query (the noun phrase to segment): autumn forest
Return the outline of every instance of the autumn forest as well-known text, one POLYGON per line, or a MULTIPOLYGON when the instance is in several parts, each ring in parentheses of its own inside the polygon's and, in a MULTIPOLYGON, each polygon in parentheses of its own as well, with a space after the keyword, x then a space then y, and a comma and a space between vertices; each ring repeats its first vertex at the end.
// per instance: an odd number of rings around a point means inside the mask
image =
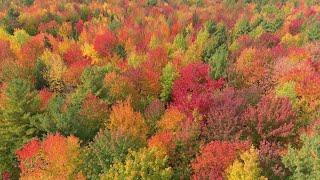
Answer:
POLYGON ((320 180, 320 0, 74 0, 0 0, 0 179, 6 180, 172 180, 320 180))

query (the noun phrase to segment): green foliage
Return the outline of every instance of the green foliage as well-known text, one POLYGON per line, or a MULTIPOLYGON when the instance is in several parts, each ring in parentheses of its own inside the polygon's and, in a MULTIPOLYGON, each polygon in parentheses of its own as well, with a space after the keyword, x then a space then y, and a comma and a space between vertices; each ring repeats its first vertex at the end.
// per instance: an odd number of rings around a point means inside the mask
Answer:
POLYGON ((21 0, 22 4, 26 6, 30 6, 33 5, 34 1, 35 0, 21 0))
POLYGON ((227 32, 225 26, 221 24, 218 24, 215 32, 212 31, 216 28, 214 28, 212 27, 213 25, 206 27, 209 27, 208 31, 211 32, 210 34, 212 34, 210 38, 206 44, 206 48, 205 49, 202 53, 202 59, 206 62, 210 61, 209 60, 215 53, 220 46, 227 43, 227 32), (213 35, 212 33, 213 32, 213 35))
POLYGON ((5 28, 8 33, 12 34, 14 33, 14 29, 20 28, 21 24, 18 20, 18 19, 20 15, 19 11, 17 9, 11 8, 7 11, 7 12, 6 16, 0 20, 1 23, 5 28))
POLYGON ((108 180, 109 179, 148 179, 153 179, 162 180, 171 179, 172 175, 172 169, 168 165, 168 158, 162 152, 154 148, 150 149, 144 148, 138 151, 130 151, 124 163, 119 162, 117 161, 108 172, 102 176, 102 179, 108 180))
POLYGON ((61 96, 57 95, 51 99, 45 112, 37 116, 38 128, 42 129, 43 131, 53 133, 58 132, 66 136, 71 135, 75 135, 85 142, 89 141, 95 136, 99 129, 102 123, 99 119, 105 117, 98 117, 98 119, 91 119, 81 114, 83 107, 83 103, 87 95, 86 91, 83 91, 83 89, 79 89, 72 94, 70 99, 66 100, 61 96))
POLYGON ((127 57, 127 54, 124 46, 120 44, 121 45, 117 45, 115 49, 116 54, 120 57, 124 59, 128 58, 127 57))
POLYGON ((184 34, 185 33, 180 33, 178 34, 177 34, 174 40, 173 44, 175 48, 185 50, 187 49, 187 45, 186 38, 184 34))
POLYGON ((276 88, 276 95, 280 97, 288 97, 292 103, 293 104, 295 103, 297 99, 297 95, 295 91, 295 83, 293 82, 288 82, 281 85, 278 85, 276 88))
POLYGON ((208 63, 210 64, 211 68, 211 72, 210 72, 213 79, 218 79, 226 76, 227 61, 228 55, 228 51, 226 47, 227 46, 220 46, 216 51, 214 55, 210 58, 208 63))
POLYGON ((150 6, 154 6, 157 5, 157 0, 148 0, 148 3, 146 3, 150 6))
POLYGON ((161 80, 160 78, 162 88, 161 92, 160 97, 162 101, 166 101, 170 100, 171 93, 173 84, 174 81, 177 76, 177 73, 175 69, 174 68, 172 63, 168 63, 163 69, 162 71, 161 80))
POLYGON ((106 173, 110 169, 112 165, 115 160, 119 162, 124 162, 125 158, 128 153, 129 149, 136 150, 142 146, 130 138, 125 138, 115 139, 112 137, 107 129, 106 129, 98 133, 93 142, 92 142, 85 148, 83 152, 83 156, 84 162, 80 169, 81 169, 88 179, 98 179, 100 175, 106 173))
POLYGON ((312 137, 308 137, 304 135, 301 138, 303 144, 301 148, 300 149, 296 149, 292 147, 289 147, 288 150, 287 154, 284 156, 282 160, 285 165, 290 171, 292 174, 290 178, 291 179, 307 180, 310 179, 319 179, 320 177, 320 136, 317 134, 312 137))
POLYGON ((13 37, 14 41, 18 43, 20 45, 22 45, 30 39, 30 35, 24 30, 23 29, 21 30, 17 30, 14 32, 14 36, 13 37))
POLYGON ((40 134, 39 130, 35 127, 34 122, 35 124, 34 118, 39 112, 39 108, 40 102, 38 97, 31 84, 25 80, 19 79, 13 79, 8 85, 4 93, 5 95, 5 99, 4 106, 0 108, 0 114, 1 118, 0 123, 0 172, 7 171, 15 171, 14 164, 15 166, 15 151, 20 148, 21 148, 23 144, 27 142, 32 138, 40 134))
POLYGON ((104 87, 104 83, 103 81, 106 73, 112 71, 112 67, 110 66, 98 67, 100 66, 93 66, 84 70, 81 77, 81 84, 82 82, 81 88, 82 88, 91 92, 96 96, 102 99, 107 99, 108 97, 108 91, 106 87, 104 87))
POLYGON ((49 87, 49 85, 48 81, 44 78, 44 74, 47 70, 47 68, 45 64, 41 60, 37 60, 34 70, 34 73, 33 73, 35 77, 35 88, 39 90, 40 89, 44 88, 45 87, 49 87))
POLYGON ((309 26, 308 26, 306 30, 307 30, 308 39, 311 41, 313 41, 320 40, 320 24, 319 22, 315 22, 313 23, 309 26))
POLYGON ((262 24, 263 29, 267 32, 275 32, 282 26, 283 22, 283 20, 281 19, 275 19, 277 20, 269 21, 263 21, 262 24))
POLYGON ((248 19, 247 18, 243 18, 239 20, 236 24, 233 31, 233 38, 235 39, 244 34, 248 34, 251 30, 250 23, 248 19))
POLYGON ((212 35, 217 31, 217 25, 214 21, 210 20, 205 23, 205 27, 211 36, 212 35))

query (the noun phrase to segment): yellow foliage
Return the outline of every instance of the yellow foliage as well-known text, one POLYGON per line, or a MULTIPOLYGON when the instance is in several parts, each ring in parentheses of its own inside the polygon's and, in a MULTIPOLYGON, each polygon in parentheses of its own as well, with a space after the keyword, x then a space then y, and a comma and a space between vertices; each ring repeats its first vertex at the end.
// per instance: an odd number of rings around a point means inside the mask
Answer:
POLYGON ((71 45, 75 43, 74 41, 66 39, 63 40, 65 41, 59 42, 58 49, 58 50, 60 54, 64 54, 71 46, 71 45))
POLYGON ((91 58, 91 64, 98 64, 100 61, 98 54, 95 50, 93 46, 90 44, 86 43, 82 46, 81 50, 82 48, 83 55, 91 58))
POLYGON ((306 43, 306 39, 307 40, 305 36, 300 33, 301 34, 293 35, 289 34, 291 33, 286 33, 281 39, 281 43, 285 45, 287 47, 289 47, 302 46, 305 41, 306 43))
POLYGON ((72 31, 72 27, 71 23, 67 22, 64 22, 59 28, 59 34, 66 38, 71 35, 72 31))
POLYGON ((42 54, 43 55, 39 58, 47 65, 48 69, 44 74, 45 79, 46 78, 49 83, 50 89, 58 91, 60 91, 62 90, 64 85, 63 84, 62 77, 65 71, 66 71, 66 67, 61 57, 57 54, 55 54, 47 50, 42 54))
POLYGON ((138 67, 139 65, 140 64, 145 61, 146 57, 143 55, 139 55, 133 52, 129 54, 128 59, 128 65, 132 66, 133 67, 138 67))
POLYGON ((261 168, 259 167, 259 163, 258 154, 257 150, 252 147, 250 150, 243 152, 240 156, 240 161, 239 159, 235 160, 233 164, 231 166, 230 165, 226 171, 227 179, 230 180, 266 180, 267 178, 263 176, 261 176, 261 168))
POLYGON ((188 64, 201 60, 201 55, 203 51, 204 50, 210 35, 208 31, 204 29, 200 30, 195 41, 189 48, 186 52, 186 57, 183 63, 186 64, 188 64))
POLYGON ((10 36, 1 26, 0 29, 0 40, 10 41, 10 36))

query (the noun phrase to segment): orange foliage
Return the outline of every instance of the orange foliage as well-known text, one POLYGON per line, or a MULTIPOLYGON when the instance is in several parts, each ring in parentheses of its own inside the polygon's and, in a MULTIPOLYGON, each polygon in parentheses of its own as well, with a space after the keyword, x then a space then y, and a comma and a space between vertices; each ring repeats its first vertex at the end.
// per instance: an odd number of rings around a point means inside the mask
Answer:
POLYGON ((150 138, 148 142, 148 146, 151 147, 156 147, 164 151, 167 155, 171 154, 175 147, 174 136, 172 132, 163 132, 158 134, 157 134, 150 138))
POLYGON ((186 117, 185 114, 184 114, 178 110, 179 109, 173 106, 168 109, 167 109, 165 113, 161 119, 162 120, 158 121, 158 126, 161 131, 175 131, 179 129, 181 127, 179 126, 186 117))
POLYGON ((242 51, 236 63, 236 70, 240 72, 243 76, 244 80, 247 85, 251 85, 260 80, 264 77, 267 70, 264 66, 264 64, 263 59, 260 59, 256 54, 261 53, 260 50, 253 48, 247 48, 242 51))
POLYGON ((43 34, 39 34, 35 36, 22 45, 21 50, 21 58, 20 62, 22 66, 26 66, 31 67, 33 66, 36 59, 38 57, 43 53, 45 49, 45 45, 44 40, 45 38, 43 34))
POLYGON ((128 100, 124 102, 121 102, 113 106, 112 109, 110 116, 110 121, 108 125, 108 126, 113 137, 122 137, 122 136, 135 138, 145 142, 146 138, 146 135, 148 131, 147 125, 145 124, 144 119, 141 114, 142 113, 136 112, 134 111, 130 103, 130 100, 128 100))
POLYGON ((20 163, 19 167, 21 171, 20 178, 23 179, 59 179, 63 180, 72 179, 76 177, 80 179, 85 179, 81 174, 75 171, 80 160, 79 157, 79 147, 80 149, 79 141, 76 137, 70 136, 66 138, 58 134, 55 135, 50 135, 42 142, 35 139, 26 144, 22 149, 16 152, 20 163))
POLYGON ((90 65, 90 61, 86 60, 88 59, 84 59, 75 62, 71 64, 64 74, 63 77, 64 82, 66 82, 66 84, 69 84, 74 86, 78 84, 80 82, 80 78, 84 69, 90 65))

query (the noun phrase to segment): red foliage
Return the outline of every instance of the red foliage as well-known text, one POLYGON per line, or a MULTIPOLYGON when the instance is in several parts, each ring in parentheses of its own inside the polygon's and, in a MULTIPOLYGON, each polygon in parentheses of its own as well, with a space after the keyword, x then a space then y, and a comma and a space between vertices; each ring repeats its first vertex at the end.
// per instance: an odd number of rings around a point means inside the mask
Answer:
POLYGON ((241 119, 241 114, 244 112, 246 103, 244 98, 240 97, 239 93, 233 89, 229 88, 220 93, 215 94, 210 105, 210 108, 207 115, 202 128, 202 134, 208 141, 220 139, 221 140, 234 139, 238 138, 243 127, 243 123, 241 119))
POLYGON ((292 35, 296 35, 297 34, 301 31, 301 27, 303 23, 302 19, 296 19, 292 21, 289 26, 289 31, 292 35))
POLYGON ((41 108, 44 109, 46 108, 53 94, 52 92, 45 88, 46 89, 42 89, 39 91, 39 95, 41 104, 41 108))
POLYGON ((66 138, 58 134, 54 135, 48 135, 46 139, 42 142, 35 139, 24 145, 24 147, 16 152, 18 159, 19 163, 19 167, 21 171, 20 175, 22 179, 31 179, 44 178, 49 176, 54 179, 58 178, 62 179, 66 179, 74 175, 77 161, 75 160, 79 159, 79 149, 80 147, 78 139, 72 136, 66 138))
POLYGON ((210 78, 209 73, 209 65, 200 63, 193 63, 195 64, 190 64, 181 70, 181 75, 174 83, 172 97, 173 95, 173 105, 178 107, 181 111, 187 113, 188 117, 192 117, 192 114, 195 110, 202 114, 206 113, 208 111, 212 97, 214 91, 215 91, 223 86, 224 82, 223 80, 219 80, 215 81, 210 78))
POLYGON ((255 145, 259 145, 262 140, 266 140, 270 142, 277 142, 286 143, 287 140, 294 135, 294 124, 296 120, 296 115, 292 108, 290 101, 286 98, 276 98, 265 96, 261 100, 256 107, 252 106, 248 108, 243 117, 243 121, 246 121, 248 129, 246 130, 246 134, 252 139, 255 145))
POLYGON ((1 174, 2 180, 10 180, 10 173, 6 171, 1 174))
POLYGON ((13 55, 13 54, 10 49, 10 42, 8 41, 0 40, 0 59, 2 60, 8 58, 13 55))
POLYGON ((117 39, 114 33, 110 31, 106 30, 103 34, 100 34, 95 37, 94 44, 94 48, 100 55, 105 56, 111 56, 112 52, 116 46, 117 44, 117 39))
POLYGON ((84 59, 84 55, 83 57, 82 52, 79 46, 75 44, 73 45, 64 53, 63 57, 66 64, 69 65, 76 62, 77 61, 84 59))
POLYGON ((102 123, 103 120, 107 117, 109 110, 109 108, 107 104, 94 95, 90 93, 84 101, 82 105, 81 115, 82 115, 89 119, 89 120, 96 121, 93 123, 94 125, 102 123), (94 124, 95 123, 97 124, 94 124))
POLYGON ((84 23, 82 19, 80 19, 76 24, 75 26, 78 34, 80 34, 82 32, 84 25, 84 23))
POLYGON ((20 162, 19 167, 22 173, 28 172, 30 170, 34 168, 37 168, 37 164, 41 163, 39 161, 41 160, 33 158, 33 157, 38 156, 38 153, 40 153, 41 145, 40 141, 36 139, 35 139, 33 140, 32 140, 28 143, 24 145, 24 147, 16 152, 18 159, 20 162))
POLYGON ((144 83, 144 84, 149 91, 148 93, 154 95, 158 95, 160 92, 160 87, 161 89, 160 83, 160 79, 163 67, 166 65, 167 59, 168 58, 165 49, 161 48, 158 48, 154 50, 150 50, 147 55, 148 59, 141 65, 142 75, 144 83))
POLYGON ((23 66, 29 66, 27 67, 33 66, 35 61, 37 57, 41 55, 45 49, 44 36, 43 34, 38 34, 30 39, 25 43, 22 45, 21 50, 22 54, 21 61, 20 61, 23 66))
POLYGON ((267 32, 265 33, 264 33, 260 36, 258 40, 258 44, 263 47, 270 48, 274 47, 280 43, 280 38, 276 35, 272 33, 268 32, 267 32))
POLYGON ((152 101, 146 108, 144 114, 147 120, 148 119, 156 119, 160 118, 163 113, 164 113, 165 109, 164 103, 158 99, 156 99, 152 101))
POLYGON ((38 28, 39 32, 40 32, 44 33, 49 32, 53 30, 58 28, 59 25, 56 21, 52 20, 52 21, 45 23, 43 23, 39 24, 38 28))
POLYGON ((82 73, 86 67, 90 65, 90 62, 88 60, 84 59, 82 60, 77 61, 73 63, 72 63, 64 74, 63 79, 66 83, 70 83, 69 84, 74 86, 78 84, 80 82, 80 78, 82 73))
POLYGON ((195 160, 192 164, 192 168, 194 172, 193 179, 198 180, 203 179, 207 179, 224 180, 224 172, 227 167, 233 163, 239 153, 250 148, 250 144, 247 142, 237 142, 217 141, 213 141, 203 147, 202 147, 200 155, 197 156, 195 160))
POLYGON ((267 141, 263 141, 260 143, 259 150, 259 154, 260 164, 265 171, 267 171, 264 173, 268 175, 268 177, 283 177, 285 174, 285 168, 281 161, 281 157, 283 154, 283 152, 282 152, 284 148, 275 143, 271 143, 267 141))

